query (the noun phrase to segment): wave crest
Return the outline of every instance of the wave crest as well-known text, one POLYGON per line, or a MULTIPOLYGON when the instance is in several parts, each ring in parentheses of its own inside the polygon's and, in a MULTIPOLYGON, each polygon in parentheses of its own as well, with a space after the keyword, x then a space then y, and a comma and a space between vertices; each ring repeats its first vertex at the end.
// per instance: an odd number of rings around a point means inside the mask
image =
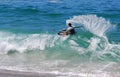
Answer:
POLYGON ((102 17, 98 17, 95 15, 82 15, 78 16, 74 16, 73 18, 66 20, 66 23, 72 22, 71 23, 76 26, 77 25, 81 25, 86 29, 93 33, 94 34, 98 36, 103 36, 107 30, 111 28, 113 25, 108 21, 104 18, 102 17))

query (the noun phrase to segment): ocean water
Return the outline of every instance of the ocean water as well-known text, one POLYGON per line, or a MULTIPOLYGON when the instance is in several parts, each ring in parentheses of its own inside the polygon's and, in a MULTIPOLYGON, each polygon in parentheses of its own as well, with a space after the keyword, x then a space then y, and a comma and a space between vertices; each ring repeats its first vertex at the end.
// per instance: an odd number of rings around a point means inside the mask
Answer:
POLYGON ((118 0, 63 0, 0 0, 0 69, 4 69, 11 70, 27 72, 48 73, 55 74, 56 76, 60 74, 60 77, 119 77, 120 75, 120 1, 118 0), (67 36, 63 37, 56 34, 61 30, 67 28, 66 24, 70 22, 75 26, 83 26, 75 29, 77 33, 75 35, 67 36))

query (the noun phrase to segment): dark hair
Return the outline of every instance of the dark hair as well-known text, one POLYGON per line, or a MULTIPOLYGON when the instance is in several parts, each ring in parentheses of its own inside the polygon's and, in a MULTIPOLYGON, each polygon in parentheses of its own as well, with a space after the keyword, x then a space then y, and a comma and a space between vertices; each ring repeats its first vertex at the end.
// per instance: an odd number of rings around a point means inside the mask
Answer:
POLYGON ((70 23, 67 24, 70 26, 72 26, 72 24, 70 23))

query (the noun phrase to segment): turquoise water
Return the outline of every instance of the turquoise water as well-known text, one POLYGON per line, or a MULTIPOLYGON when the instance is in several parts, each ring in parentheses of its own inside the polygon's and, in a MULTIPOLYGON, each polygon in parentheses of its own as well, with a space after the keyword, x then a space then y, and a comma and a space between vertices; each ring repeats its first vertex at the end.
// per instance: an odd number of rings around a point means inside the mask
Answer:
POLYGON ((28 72, 51 73, 56 75, 60 75, 64 77, 115 77, 120 76, 120 21, 120 4, 119 0, 106 0, 102 1, 94 0, 16 0, 4 0, 0 2, 0 69, 4 69, 11 70, 28 72), (77 34, 71 36, 67 36, 63 37, 56 35, 60 30, 67 28, 66 24, 70 22, 75 26, 83 26, 76 29, 77 34))

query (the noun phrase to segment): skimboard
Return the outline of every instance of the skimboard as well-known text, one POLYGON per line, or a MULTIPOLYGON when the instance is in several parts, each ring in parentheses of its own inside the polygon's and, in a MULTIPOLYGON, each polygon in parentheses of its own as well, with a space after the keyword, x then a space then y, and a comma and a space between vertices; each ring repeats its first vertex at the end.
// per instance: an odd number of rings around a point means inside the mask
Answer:
POLYGON ((66 36, 71 35, 67 33, 66 30, 62 30, 58 32, 58 35, 62 36, 66 36))

